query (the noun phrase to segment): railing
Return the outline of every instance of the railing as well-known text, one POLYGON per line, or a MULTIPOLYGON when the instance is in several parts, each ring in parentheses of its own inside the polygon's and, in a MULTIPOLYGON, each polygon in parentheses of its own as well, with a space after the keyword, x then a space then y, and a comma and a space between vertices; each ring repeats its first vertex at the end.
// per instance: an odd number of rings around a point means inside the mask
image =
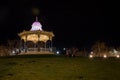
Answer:
POLYGON ((52 52, 52 48, 39 48, 41 49, 35 48, 27 48, 28 53, 30 51, 48 51, 52 52))

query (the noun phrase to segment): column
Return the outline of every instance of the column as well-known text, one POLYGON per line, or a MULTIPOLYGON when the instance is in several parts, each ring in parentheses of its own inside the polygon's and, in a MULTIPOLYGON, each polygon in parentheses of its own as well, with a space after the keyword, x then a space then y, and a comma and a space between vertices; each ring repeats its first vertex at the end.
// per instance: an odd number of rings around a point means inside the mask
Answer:
POLYGON ((38 33, 38 44, 37 42, 38 47, 38 51, 40 51, 40 47, 39 44, 40 38, 39 40, 40 36, 38 33))
POLYGON ((46 50, 46 41, 44 41, 45 43, 45 52, 46 50))
POLYGON ((34 42, 34 52, 36 48, 36 42, 34 42))
POLYGON ((52 46, 53 43, 51 39, 51 53, 53 50, 53 44, 52 46))
POLYGON ((24 37, 26 37, 25 40, 25 52, 27 52, 27 35, 24 37))
POLYGON ((53 45, 52 38, 51 36, 50 39, 50 48, 51 46, 50 50, 52 53, 52 45, 53 47, 52 43, 53 45))

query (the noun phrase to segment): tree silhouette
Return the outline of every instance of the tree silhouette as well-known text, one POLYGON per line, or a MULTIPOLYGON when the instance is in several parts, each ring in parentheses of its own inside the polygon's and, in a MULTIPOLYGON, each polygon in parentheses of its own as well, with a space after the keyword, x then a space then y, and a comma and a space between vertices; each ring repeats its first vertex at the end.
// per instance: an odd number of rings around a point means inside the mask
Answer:
POLYGON ((101 56, 105 54, 108 54, 108 49, 110 49, 106 46, 105 42, 102 42, 98 41, 92 46, 91 50, 93 51, 94 55, 99 56, 101 56))

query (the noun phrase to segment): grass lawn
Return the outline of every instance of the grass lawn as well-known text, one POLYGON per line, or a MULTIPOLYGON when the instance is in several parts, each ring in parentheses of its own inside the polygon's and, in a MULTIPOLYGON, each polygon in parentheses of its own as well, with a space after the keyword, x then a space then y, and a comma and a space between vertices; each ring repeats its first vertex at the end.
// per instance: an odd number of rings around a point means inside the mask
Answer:
POLYGON ((0 80, 120 80, 120 59, 112 58, 102 59, 104 58, 95 58, 89 59, 91 58, 75 57, 68 57, 62 56, 40 55, 27 55, 29 56, 21 55, 23 56, 5 57, 0 57, 0 80))

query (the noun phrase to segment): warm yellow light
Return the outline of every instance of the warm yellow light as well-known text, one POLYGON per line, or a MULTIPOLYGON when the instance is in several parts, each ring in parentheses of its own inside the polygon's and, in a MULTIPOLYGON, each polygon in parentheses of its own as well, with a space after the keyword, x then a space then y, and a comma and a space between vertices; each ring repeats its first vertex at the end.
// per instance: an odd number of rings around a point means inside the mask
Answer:
POLYGON ((21 39, 23 39, 25 42, 25 36, 22 36, 21 39))
POLYGON ((91 54, 88 56, 91 58, 93 58, 93 55, 91 54))
POLYGON ((27 41, 31 41, 35 43, 39 41, 47 42, 48 40, 52 40, 52 37, 54 37, 54 34, 52 32, 42 31, 38 30, 36 31, 32 30, 34 31, 23 31, 23 32, 18 34, 21 38, 22 39, 26 42, 27 41))
POLYGON ((28 40, 26 41, 31 41, 35 42, 40 41, 44 41, 45 42, 49 40, 49 37, 46 35, 40 35, 40 36, 39 38, 37 34, 31 34, 27 35, 27 37, 25 36, 20 37, 25 41, 28 40))
POLYGON ((40 35, 40 39, 38 40, 42 41, 46 41, 49 40, 49 37, 45 35, 40 35))
POLYGON ((118 55, 115 56, 118 58, 120 57, 119 55, 118 55))
POLYGON ((38 41, 38 35, 34 34, 29 35, 27 37, 27 41, 31 41, 36 42, 38 41))
POLYGON ((105 58, 107 58, 107 55, 105 54, 102 56, 105 58))

